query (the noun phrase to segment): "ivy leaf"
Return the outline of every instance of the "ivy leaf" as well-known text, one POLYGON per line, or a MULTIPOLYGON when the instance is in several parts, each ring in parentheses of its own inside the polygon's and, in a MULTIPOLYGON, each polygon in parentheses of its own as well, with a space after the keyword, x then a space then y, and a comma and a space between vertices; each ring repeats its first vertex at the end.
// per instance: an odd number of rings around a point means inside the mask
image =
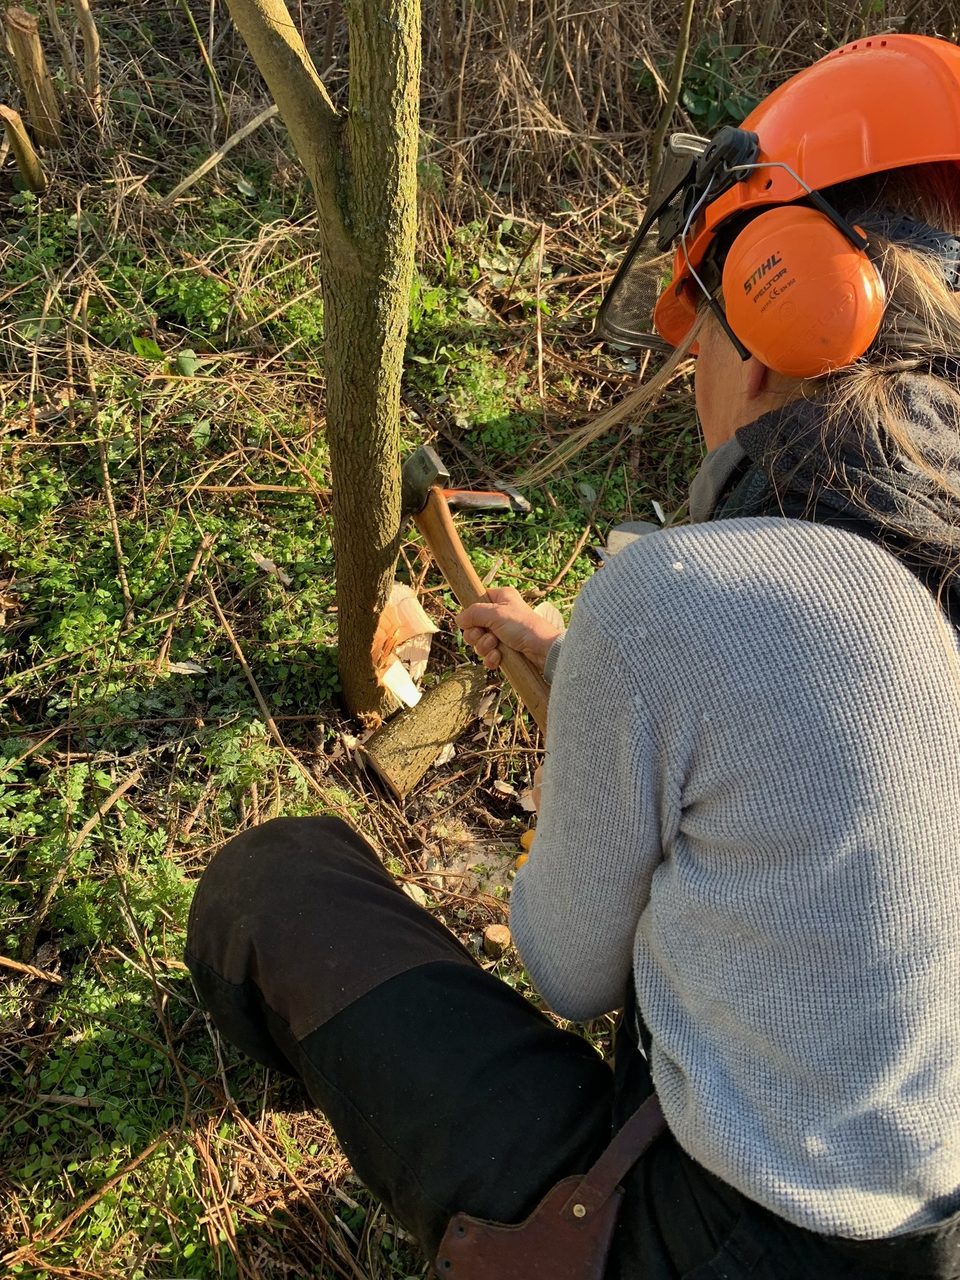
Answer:
POLYGON ((135 353, 141 357, 155 362, 164 360, 164 354, 156 341, 148 337, 141 337, 133 335, 131 339, 135 353))

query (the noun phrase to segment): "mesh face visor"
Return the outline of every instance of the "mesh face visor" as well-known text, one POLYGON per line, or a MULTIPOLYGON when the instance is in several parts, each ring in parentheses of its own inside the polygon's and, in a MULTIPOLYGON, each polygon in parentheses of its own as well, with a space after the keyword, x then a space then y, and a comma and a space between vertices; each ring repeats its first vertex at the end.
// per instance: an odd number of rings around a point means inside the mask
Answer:
POLYGON ((670 267, 661 259, 682 230, 688 195, 694 184, 698 161, 709 145, 709 140, 695 135, 678 133, 670 136, 666 144, 652 185, 646 213, 638 231, 601 304, 595 327, 603 338, 626 346, 669 350, 671 345, 651 331, 651 322, 654 305, 661 288, 663 273, 670 267))

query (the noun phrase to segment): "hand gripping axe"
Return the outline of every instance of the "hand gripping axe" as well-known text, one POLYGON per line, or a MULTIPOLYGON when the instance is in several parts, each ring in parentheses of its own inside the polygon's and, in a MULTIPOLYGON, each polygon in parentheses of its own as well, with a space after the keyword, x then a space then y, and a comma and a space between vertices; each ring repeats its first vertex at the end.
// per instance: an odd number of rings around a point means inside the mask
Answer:
MULTIPOLYGON (((514 490, 492 491, 458 490, 445 487, 450 477, 436 452, 428 446, 420 446, 404 463, 402 469, 402 515, 411 516, 456 598, 464 608, 486 599, 486 589, 473 567, 452 520, 451 508, 493 509, 529 511, 529 504, 514 490)), ((549 689, 542 676, 528 659, 519 652, 503 647, 501 668, 515 692, 541 729, 545 732, 549 689)))

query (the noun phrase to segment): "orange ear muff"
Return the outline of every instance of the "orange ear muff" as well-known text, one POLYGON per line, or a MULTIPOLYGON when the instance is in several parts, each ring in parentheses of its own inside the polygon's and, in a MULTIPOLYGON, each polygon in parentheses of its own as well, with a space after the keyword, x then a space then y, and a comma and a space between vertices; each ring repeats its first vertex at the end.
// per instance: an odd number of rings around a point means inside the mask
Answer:
POLYGON ((824 213, 806 206, 786 205, 760 213, 738 235, 726 257, 722 281, 724 308, 730 327, 752 354, 772 369, 795 378, 814 377, 854 362, 868 349, 879 331, 885 304, 885 290, 879 273, 867 254, 855 246, 824 213))

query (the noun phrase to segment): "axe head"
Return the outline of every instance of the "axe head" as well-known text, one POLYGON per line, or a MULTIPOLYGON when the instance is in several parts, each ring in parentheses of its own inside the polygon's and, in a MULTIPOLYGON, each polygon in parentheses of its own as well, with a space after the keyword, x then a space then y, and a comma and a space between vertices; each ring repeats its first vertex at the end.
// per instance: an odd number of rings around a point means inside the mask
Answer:
POLYGON ((401 473, 402 518, 406 518, 421 511, 426 503, 430 487, 437 485, 444 488, 451 477, 443 465, 437 453, 432 447, 424 445, 416 449, 403 463, 401 473))

